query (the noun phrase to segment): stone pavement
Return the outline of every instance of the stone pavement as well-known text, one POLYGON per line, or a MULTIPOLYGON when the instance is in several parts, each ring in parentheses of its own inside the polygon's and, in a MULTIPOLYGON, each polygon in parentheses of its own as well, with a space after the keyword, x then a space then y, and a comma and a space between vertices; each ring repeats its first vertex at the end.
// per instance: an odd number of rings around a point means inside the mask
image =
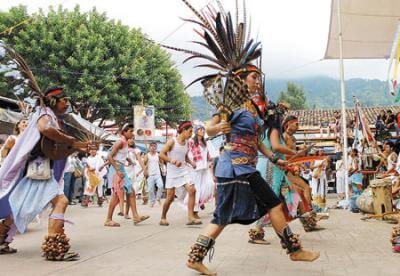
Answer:
MULTIPOLYGON (((158 225, 161 207, 157 206, 153 208, 139 205, 139 213, 152 215, 149 220, 138 226, 120 217, 115 219, 122 224, 120 228, 107 228, 102 226, 107 208, 71 206, 67 212, 67 217, 75 222, 74 226, 65 226, 72 242, 72 249, 80 253, 81 259, 76 262, 45 262, 40 256, 40 248, 47 224, 45 220, 40 224, 33 223, 26 234, 17 236, 13 246, 20 250, 17 254, 0 256, 0 275, 86 275, 90 276, 105 275, 199 275, 185 268, 186 255, 191 245, 204 226, 189 227, 185 225, 185 213, 178 204, 172 204, 169 215, 170 227, 162 227, 158 225)), ((291 222, 294 232, 299 233, 305 248, 321 251, 321 256, 318 261, 311 263, 291 262, 280 247, 278 239, 271 228, 267 229, 267 237, 271 244, 266 246, 249 244, 247 233, 249 226, 233 225, 227 227, 216 243, 214 259, 208 266, 220 275, 383 275, 400 275, 400 255, 392 254, 389 239, 392 225, 382 222, 373 220, 366 222, 360 220, 361 215, 341 210, 331 210, 331 218, 320 223, 327 229, 313 233, 305 233, 298 221, 291 222)), ((210 204, 202 214, 204 223, 211 219, 212 206, 210 204)))

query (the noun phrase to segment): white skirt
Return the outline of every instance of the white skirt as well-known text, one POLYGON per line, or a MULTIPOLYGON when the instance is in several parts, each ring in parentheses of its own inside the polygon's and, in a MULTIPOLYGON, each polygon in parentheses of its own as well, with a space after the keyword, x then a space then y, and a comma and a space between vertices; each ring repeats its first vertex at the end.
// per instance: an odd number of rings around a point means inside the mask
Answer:
POLYGON ((336 176, 336 189, 338 194, 346 193, 345 192, 345 178, 342 176, 336 176))
POLYGON ((195 206, 195 211, 199 211, 200 207, 200 205, 210 202, 213 198, 214 187, 214 183, 211 172, 209 168, 205 169, 199 170, 193 170, 192 175, 193 181, 196 189, 195 206))
POLYGON ((185 174, 185 175, 173 178, 166 178, 166 183, 165 188, 167 189, 174 188, 178 188, 183 186, 187 184, 192 185, 193 185, 193 182, 190 177, 189 174, 185 174))

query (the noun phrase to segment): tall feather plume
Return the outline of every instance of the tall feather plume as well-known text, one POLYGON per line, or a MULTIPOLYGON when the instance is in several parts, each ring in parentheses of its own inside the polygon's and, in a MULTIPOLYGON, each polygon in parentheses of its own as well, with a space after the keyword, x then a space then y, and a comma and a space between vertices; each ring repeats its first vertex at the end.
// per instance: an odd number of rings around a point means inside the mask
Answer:
POLYGON ((224 111, 229 114, 239 108, 251 97, 247 86, 244 81, 234 74, 235 72, 252 64, 261 56, 261 52, 260 43, 254 41, 250 36, 250 30, 248 30, 246 4, 243 0, 243 13, 242 17, 240 16, 239 5, 239 0, 236 0, 236 13, 233 17, 230 13, 225 11, 220 1, 217 0, 217 9, 210 5, 203 10, 198 11, 186 0, 182 0, 187 7, 194 13, 196 19, 185 19, 186 22, 196 25, 195 33, 199 35, 201 41, 191 41, 207 51, 207 53, 163 45, 162 46, 169 49, 185 53, 189 55, 184 62, 194 59, 204 59, 208 62, 194 66, 201 68, 207 68, 213 70, 215 73, 202 76, 191 82, 188 86, 200 81, 204 88, 203 94, 209 104, 224 111), (201 28, 200 32, 197 28, 201 28))
POLYGON ((9 46, 5 46, 5 48, 7 52, 13 60, 18 66, 18 69, 23 77, 28 81, 27 85, 28 85, 31 91, 30 97, 34 98, 38 98, 42 99, 44 96, 44 94, 39 87, 35 78, 31 70, 22 56, 12 48, 9 46))

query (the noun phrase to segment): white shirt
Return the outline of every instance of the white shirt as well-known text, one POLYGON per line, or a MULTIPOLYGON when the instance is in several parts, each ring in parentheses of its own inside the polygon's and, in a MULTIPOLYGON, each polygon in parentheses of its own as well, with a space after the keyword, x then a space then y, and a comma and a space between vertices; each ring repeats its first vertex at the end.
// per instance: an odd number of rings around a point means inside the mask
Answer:
MULTIPOLYGON (((99 177, 103 177, 106 173, 107 172, 105 168, 104 168, 101 170, 100 171, 101 168, 104 164, 104 160, 98 155, 97 155, 93 157, 91 156, 87 157, 86 162, 88 167, 95 170, 95 174, 99 176, 99 177)), ((87 172, 86 170, 86 174, 87 176, 87 172)))
POLYGON ((179 144, 179 143, 176 138, 174 138, 174 142, 173 149, 167 154, 168 156, 171 160, 175 160, 181 162, 181 167, 178 167, 173 164, 169 162, 167 165, 167 178, 175 178, 180 177, 185 175, 189 172, 188 171, 185 158, 189 150, 188 143, 186 140, 184 145, 179 144))
POLYGON ((72 173, 75 171, 76 167, 75 157, 72 156, 68 156, 65 169, 65 172, 69 172, 72 173))
POLYGON ((150 153, 147 154, 148 162, 147 160, 148 168, 148 172, 150 176, 153 175, 161 175, 160 170, 159 161, 159 157, 158 153, 155 153, 154 155, 150 153))

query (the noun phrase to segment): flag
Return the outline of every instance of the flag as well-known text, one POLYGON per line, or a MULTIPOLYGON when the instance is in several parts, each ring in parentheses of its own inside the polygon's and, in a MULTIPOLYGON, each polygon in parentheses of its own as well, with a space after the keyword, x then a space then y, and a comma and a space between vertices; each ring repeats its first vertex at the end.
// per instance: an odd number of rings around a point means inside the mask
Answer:
POLYGON ((400 55, 400 25, 399 25, 396 32, 393 43, 390 57, 389 61, 387 79, 389 90, 391 95, 397 97, 396 98, 395 101, 398 102, 400 101, 400 95, 398 92, 396 96, 396 91, 398 84, 398 70, 400 55), (392 72, 392 78, 391 76, 390 78, 391 74, 392 72))

